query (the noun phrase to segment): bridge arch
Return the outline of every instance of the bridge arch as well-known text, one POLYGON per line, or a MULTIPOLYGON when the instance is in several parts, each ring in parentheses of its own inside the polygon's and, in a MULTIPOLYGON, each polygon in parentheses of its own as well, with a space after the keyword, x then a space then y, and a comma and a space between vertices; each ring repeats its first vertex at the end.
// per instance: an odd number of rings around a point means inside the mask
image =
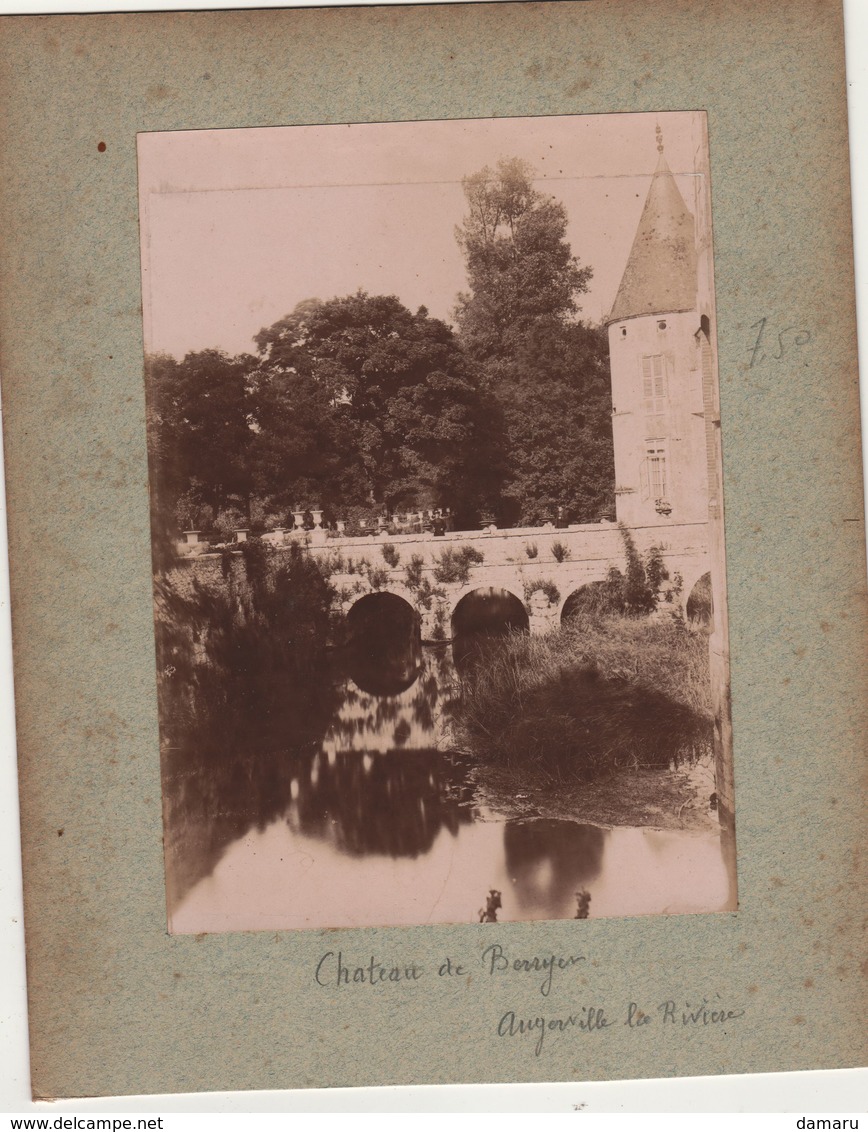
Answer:
POLYGON ((714 624, 714 617, 713 598, 710 572, 707 571, 699 577, 686 596, 685 605, 685 613, 689 624, 711 631, 714 624))
POLYGON ((562 600, 558 615, 558 622, 564 626, 575 616, 586 609, 593 609, 595 596, 605 583, 605 579, 597 579, 584 582, 570 590, 562 600))
POLYGON ((668 564, 671 573, 678 569, 682 578, 682 587, 679 599, 682 608, 687 616, 687 604, 697 585, 704 576, 709 573, 709 563, 706 554, 700 557, 678 560, 668 564))
POLYGON ((348 634, 351 640, 370 635, 377 637, 392 633, 403 633, 418 639, 420 627, 419 614, 411 603, 404 597, 396 593, 384 590, 380 591, 374 590, 359 595, 347 611, 346 618, 348 634))
POLYGON ((346 614, 346 649, 344 655, 347 673, 361 692, 378 696, 397 696, 414 685, 422 670, 420 618, 418 613, 405 598, 387 591, 372 591, 359 595, 346 614))
POLYGON ((511 630, 525 632, 529 630, 530 620, 523 600, 509 588, 496 586, 479 586, 465 589, 457 598, 451 612, 451 631, 453 637, 478 633, 496 633, 511 630))
POLYGON ((612 563, 595 564, 594 568, 572 573, 564 581, 556 577, 560 590, 561 597, 556 613, 556 624, 564 624, 569 618, 572 611, 581 601, 576 595, 592 592, 592 587, 596 587, 606 580, 612 563))

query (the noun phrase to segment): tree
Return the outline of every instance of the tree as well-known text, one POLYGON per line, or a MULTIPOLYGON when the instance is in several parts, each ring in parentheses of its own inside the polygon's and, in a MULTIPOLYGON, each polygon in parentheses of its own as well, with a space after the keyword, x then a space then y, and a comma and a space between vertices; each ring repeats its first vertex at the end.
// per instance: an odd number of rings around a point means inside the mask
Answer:
POLYGON ((496 387, 502 404, 510 456, 509 469, 504 488, 504 511, 507 521, 535 524, 558 517, 571 522, 594 522, 607 513, 613 500, 614 480, 609 381, 605 332, 580 323, 534 329, 516 349, 514 364, 502 367, 502 380, 496 387))
POLYGON ((449 327, 420 308, 414 315, 393 296, 371 296, 362 292, 325 302, 307 301, 281 321, 259 333, 256 340, 262 359, 255 380, 259 486, 280 480, 313 495, 324 505, 345 506, 366 501, 384 505, 389 509, 442 506, 467 510, 488 489, 497 464, 484 458, 490 419, 497 417, 479 388, 449 327))
POLYGON ((233 358, 221 351, 210 349, 188 354, 180 363, 165 355, 148 358, 146 367, 149 431, 152 458, 162 506, 172 506, 179 496, 195 487, 204 504, 220 510, 234 498, 245 501, 250 489, 248 456, 251 434, 248 406, 248 384, 256 360, 248 354, 233 358))
POLYGON ((151 513, 155 565, 160 566, 170 559, 172 543, 180 530, 191 526, 209 529, 216 515, 234 511, 246 514, 251 484, 249 457, 251 433, 247 402, 250 375, 256 360, 247 354, 233 359, 219 349, 187 354, 181 362, 165 354, 146 357, 147 429, 151 479, 151 513))
POLYGON ((335 402, 328 388, 310 373, 288 372, 272 367, 261 367, 255 374, 251 405, 255 431, 251 447, 251 472, 257 494, 269 500, 271 510, 281 514, 294 507, 328 506, 340 499, 352 503, 363 497, 363 471, 356 451, 354 431, 348 419, 346 406, 335 402))
POLYGON ((575 296, 586 291, 593 269, 580 266, 566 239, 567 217, 563 204, 533 188, 533 169, 519 158, 500 159, 494 172, 488 167, 462 180, 469 211, 455 235, 466 259, 470 292, 459 295, 455 314, 462 343, 476 359, 508 358, 536 323, 558 324, 577 312, 575 296))
POLYGON ((534 523, 558 516, 575 521, 595 521, 609 511, 613 499, 614 477, 610 412, 611 398, 605 333, 577 321, 576 297, 587 290, 592 268, 581 266, 566 238, 567 219, 564 205, 534 189, 532 167, 515 158, 500 160, 495 171, 486 168, 463 181, 469 212, 456 234, 466 260, 470 292, 459 296, 456 315, 461 343, 480 368, 485 387, 497 401, 503 416, 509 466, 500 511, 505 522, 534 523))

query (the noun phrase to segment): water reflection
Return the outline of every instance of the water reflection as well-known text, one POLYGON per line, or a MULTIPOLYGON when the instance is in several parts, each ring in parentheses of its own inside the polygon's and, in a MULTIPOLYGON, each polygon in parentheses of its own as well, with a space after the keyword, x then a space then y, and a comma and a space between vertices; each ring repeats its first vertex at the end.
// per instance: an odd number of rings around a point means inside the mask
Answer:
POLYGON ((581 857, 571 863, 561 852, 571 837, 587 834, 603 848, 598 873, 584 884, 591 894, 590 917, 712 911, 728 908, 728 882, 717 835, 625 829, 601 830, 565 822, 546 823, 547 830, 533 830, 538 823, 480 821, 461 824, 456 830, 440 829, 424 856, 347 855, 333 844, 295 832, 283 820, 236 841, 209 877, 200 882, 172 914, 173 932, 388 925, 477 922, 489 888, 502 892, 499 922, 574 918, 576 909, 575 893, 588 869, 581 857), (506 865, 505 840, 520 846, 525 832, 536 845, 531 863, 513 859, 511 869, 506 865), (559 876, 550 886, 543 875, 547 868, 559 876))
POLYGON ((574 905, 576 889, 587 884, 601 873, 607 832, 600 827, 555 820, 539 819, 528 822, 507 822, 504 832, 505 867, 514 888, 518 907, 530 918, 537 918, 554 908, 561 909, 574 905))
POLYGON ((378 854, 394 857, 416 857, 428 851, 441 829, 456 834, 460 825, 473 820, 472 796, 462 768, 441 757, 438 752, 416 750, 361 755, 354 751, 315 755, 308 766, 299 768, 298 786, 285 815, 288 828, 309 838, 321 839, 342 853, 355 856, 378 854))
POLYGON ((391 656, 354 645, 334 657, 339 681, 339 701, 323 739, 323 750, 379 751, 436 749, 448 746, 448 724, 456 688, 449 646, 422 647, 418 641, 403 642, 391 656))
POLYGON ((293 744, 291 731, 276 736, 268 718, 251 714, 244 727, 176 730, 174 745, 164 752, 167 874, 170 907, 178 904, 201 878, 211 874, 228 846, 280 818, 297 833, 324 841, 349 855, 375 854, 414 857, 429 850, 440 829, 456 832, 459 825, 475 819, 464 763, 445 752, 454 681, 448 647, 424 649, 411 637, 391 651, 356 643, 333 655, 328 714, 311 711, 301 741, 319 731, 319 738, 293 744))
MULTIPOLYGON (((577 889, 592 891, 591 916, 650 912, 712 910, 726 905, 728 889, 717 836, 611 829, 553 820, 502 821, 477 803, 465 760, 450 751, 450 729, 458 686, 451 647, 420 646, 416 624, 407 621, 399 638, 387 633, 354 636, 346 648, 332 653, 330 670, 315 689, 293 685, 282 690, 267 711, 229 698, 207 728, 177 726, 164 758, 168 890, 171 930, 178 932, 473 922, 490 887, 503 891, 502 921, 574 917, 577 889)), ((476 649, 466 638, 456 644, 456 656, 465 658, 476 649)))
POLYGON ((373 696, 385 697, 396 696, 410 688, 416 683, 422 668, 422 643, 412 638, 400 644, 392 650, 374 650, 359 643, 352 644, 347 650, 345 660, 347 671, 356 687, 373 696))

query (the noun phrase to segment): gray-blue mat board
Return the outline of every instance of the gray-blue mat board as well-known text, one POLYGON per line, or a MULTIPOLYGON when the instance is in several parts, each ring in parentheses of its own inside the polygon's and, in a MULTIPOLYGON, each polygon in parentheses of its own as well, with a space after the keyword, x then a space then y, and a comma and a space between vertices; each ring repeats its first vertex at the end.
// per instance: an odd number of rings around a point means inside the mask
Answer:
POLYGON ((0 222, 0 328, 33 1091, 38 1098, 194 1091, 459 1082, 567 1081, 836 1068, 865 1064, 862 826, 866 700, 865 556, 842 14, 838 0, 652 0, 2 18, 0 22, 0 222), (704 110, 710 146, 725 505, 738 863, 738 910, 709 914, 491 924, 169 935, 166 927, 143 366, 137 135, 155 131, 704 110), (316 979, 321 959, 339 952, 348 965, 416 968, 422 976, 375 986, 316 979), (547 995, 527 972, 493 970, 484 950, 496 945, 509 960, 575 956, 578 938, 583 965, 559 967, 547 995), (603 1010, 610 1026, 546 1030, 545 1044, 498 1025, 506 1015, 549 1023, 578 1013, 603 1010), (773 344, 758 358, 754 345, 762 319, 773 344), (651 1015, 651 1025, 629 1025, 631 1004, 651 1015), (465 969, 460 980, 439 974, 447 958, 465 969))

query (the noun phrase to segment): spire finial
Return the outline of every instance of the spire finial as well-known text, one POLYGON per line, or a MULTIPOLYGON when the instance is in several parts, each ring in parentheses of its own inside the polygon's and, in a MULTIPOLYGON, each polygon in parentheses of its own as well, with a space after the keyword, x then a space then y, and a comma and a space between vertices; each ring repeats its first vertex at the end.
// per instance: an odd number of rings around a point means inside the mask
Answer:
POLYGON ((658 153, 663 153, 664 148, 663 143, 662 132, 661 128, 658 124, 655 129, 657 141, 657 147, 658 153))

